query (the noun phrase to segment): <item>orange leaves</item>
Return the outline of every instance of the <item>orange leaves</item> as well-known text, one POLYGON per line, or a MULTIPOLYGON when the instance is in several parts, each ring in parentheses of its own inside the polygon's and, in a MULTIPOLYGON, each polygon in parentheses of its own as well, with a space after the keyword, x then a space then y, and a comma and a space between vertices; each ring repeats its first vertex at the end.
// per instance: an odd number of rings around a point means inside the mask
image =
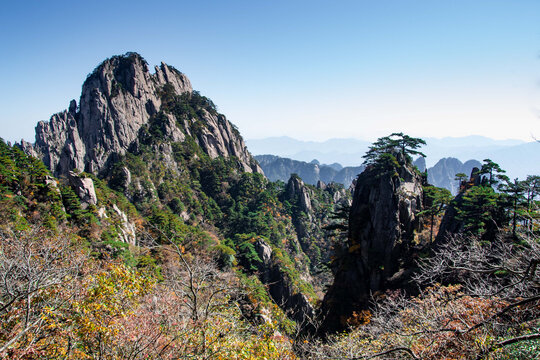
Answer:
POLYGON ((463 294, 461 286, 447 286, 435 285, 426 289, 418 297, 408 298, 397 292, 390 292, 374 306, 373 313, 366 311, 356 312, 345 321, 352 327, 350 332, 329 337, 327 345, 315 344, 307 347, 316 355, 312 358, 346 358, 353 354, 357 358, 370 358, 385 352, 404 351, 419 359, 429 360, 448 359, 474 359, 487 352, 502 338, 509 335, 503 323, 524 324, 524 319, 518 310, 504 312, 504 319, 500 315, 503 309, 508 309, 509 302, 496 297, 485 298, 463 294))
POLYGON ((354 311, 352 315, 347 320, 347 325, 351 327, 356 327, 369 324, 371 322, 372 314, 369 310, 362 310, 358 312, 354 311))

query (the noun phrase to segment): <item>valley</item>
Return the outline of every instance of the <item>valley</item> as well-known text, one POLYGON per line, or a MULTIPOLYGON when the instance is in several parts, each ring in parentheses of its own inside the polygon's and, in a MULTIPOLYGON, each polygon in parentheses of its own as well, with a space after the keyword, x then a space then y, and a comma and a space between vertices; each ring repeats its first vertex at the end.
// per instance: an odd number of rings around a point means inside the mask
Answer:
MULTIPOLYGON (((532 358, 539 350, 540 179, 535 169, 516 180, 488 156, 464 162, 443 153, 426 166, 425 140, 396 132, 364 145, 361 153, 353 153, 355 167, 309 153, 310 162, 285 158, 283 153, 253 155, 237 127, 174 66, 163 63, 152 68, 140 54, 131 52, 105 59, 85 79, 79 100, 66 101, 68 108, 36 124, 35 142, 0 143, 0 357, 10 359, 355 359, 532 358)), ((304 152, 290 138, 282 150, 304 152)))

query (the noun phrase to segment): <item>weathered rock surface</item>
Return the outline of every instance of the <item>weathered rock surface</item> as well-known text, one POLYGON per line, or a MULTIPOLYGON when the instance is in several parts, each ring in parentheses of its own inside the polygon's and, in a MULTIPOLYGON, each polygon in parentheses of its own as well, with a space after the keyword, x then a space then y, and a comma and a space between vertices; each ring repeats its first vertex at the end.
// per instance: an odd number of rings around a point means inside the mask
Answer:
POLYGON ((469 174, 474 167, 481 167, 481 163, 476 160, 469 160, 464 163, 455 158, 443 158, 437 162, 434 166, 428 169, 428 182, 438 187, 442 187, 450 190, 452 194, 456 195, 459 191, 459 185, 454 176, 458 173, 462 173, 469 174))
MULTIPOLYGON (((113 57, 104 61, 87 78, 83 85, 78 109, 74 99, 70 104, 69 109, 52 116, 49 121, 40 121, 36 127, 36 140, 34 145, 22 141, 20 145, 26 152, 43 160, 56 176, 67 174, 70 170, 77 169, 96 174, 106 172, 111 164, 137 142, 140 130, 162 107, 161 93, 165 84, 170 84, 177 95, 184 93, 192 93, 192 87, 188 78, 177 70, 163 63, 159 67, 155 66, 155 74, 150 73, 146 61, 139 55, 132 52, 125 55, 113 57)), ((206 112, 202 117, 204 125, 196 140, 212 158, 219 156, 236 157, 244 171, 262 172, 247 150, 243 140, 223 115, 214 116, 206 112)), ((175 142, 184 141, 186 135, 192 135, 188 127, 183 132, 178 125, 179 121, 172 114, 167 114, 168 121, 165 125, 165 131, 168 139, 175 142)))
POLYGON ((113 209, 116 214, 120 220, 119 229, 120 231, 118 235, 120 241, 130 244, 135 245, 137 240, 136 233, 136 228, 134 224, 130 222, 127 216, 123 211, 118 208, 116 204, 113 204, 113 209))
POLYGON ((440 224, 438 233, 435 240, 434 246, 437 247, 446 242, 448 238, 463 231, 464 225, 463 220, 459 219, 457 209, 461 206, 466 190, 473 186, 477 186, 480 185, 481 179, 481 175, 478 174, 479 168, 474 166, 471 171, 469 181, 464 181, 460 187, 459 192, 452 202, 450 203, 445 212, 440 224))
POLYGON ((81 207, 86 208, 90 205, 97 205, 97 198, 93 181, 92 179, 87 177, 83 177, 78 173, 70 171, 68 177, 69 182, 72 188, 80 199, 81 201, 81 207))
POLYGON ((331 331, 340 330, 346 327, 345 321, 356 311, 367 308, 371 294, 402 286, 407 283, 412 261, 411 245, 420 223, 416 213, 422 210, 422 181, 420 176, 398 156, 401 166, 396 175, 391 172, 382 173, 374 167, 369 167, 358 177, 354 193, 349 219, 348 245, 345 254, 336 261, 334 282, 325 297, 323 309, 327 314, 324 327, 331 331))
POLYGON ((215 158, 219 156, 230 157, 235 157, 245 172, 254 172, 263 173, 262 169, 249 153, 243 139, 238 132, 226 118, 222 114, 214 115, 203 109, 201 116, 206 125, 202 130, 197 139, 199 144, 211 158, 215 158))
POLYGON ((278 304, 287 314, 291 318, 301 324, 314 317, 314 311, 313 307, 306 296, 300 292, 293 289, 292 282, 278 264, 274 262, 272 249, 267 243, 262 240, 258 240, 255 244, 255 249, 263 262, 259 269, 261 282, 267 286, 269 293, 276 304, 278 304))
POLYGON ((292 175, 290 178, 286 186, 286 192, 288 200, 298 201, 301 210, 309 217, 312 211, 311 197, 309 189, 305 186, 303 181, 297 176, 292 175))

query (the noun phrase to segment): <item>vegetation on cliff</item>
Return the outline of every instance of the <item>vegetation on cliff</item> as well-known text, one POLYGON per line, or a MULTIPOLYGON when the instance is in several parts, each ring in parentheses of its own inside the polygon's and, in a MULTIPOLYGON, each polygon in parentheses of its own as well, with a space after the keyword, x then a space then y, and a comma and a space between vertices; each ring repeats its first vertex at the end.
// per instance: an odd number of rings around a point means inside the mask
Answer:
POLYGON ((287 183, 268 181, 245 147, 237 129, 221 114, 211 100, 192 90, 186 76, 164 64, 152 76, 141 56, 131 53, 107 60, 87 78, 85 103, 38 125, 39 146, 0 144, 0 357, 15 359, 347 359, 370 358, 528 358, 538 350, 539 177, 510 181, 490 159, 468 179, 460 174, 460 194, 450 202, 450 193, 426 184, 426 176, 413 167, 410 155, 419 155, 423 141, 397 132, 375 142, 366 156, 366 169, 357 179, 354 193, 334 183, 311 186, 294 174, 287 183), (92 123, 91 104, 100 104, 104 123, 92 123), (92 136, 78 132, 91 124, 92 136), (92 99, 93 94, 101 93, 107 101, 92 99))

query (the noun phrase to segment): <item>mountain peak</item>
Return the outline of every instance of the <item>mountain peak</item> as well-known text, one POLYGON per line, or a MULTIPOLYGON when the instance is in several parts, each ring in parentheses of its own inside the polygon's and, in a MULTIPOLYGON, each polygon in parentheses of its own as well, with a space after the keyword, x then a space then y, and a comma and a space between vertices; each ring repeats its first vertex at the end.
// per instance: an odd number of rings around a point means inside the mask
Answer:
POLYGON ((162 134, 173 141, 183 141, 187 135, 192 137, 210 157, 223 156, 234 156, 239 159, 241 167, 244 171, 260 171, 251 158, 238 132, 223 116, 214 111, 210 113, 200 105, 212 102, 194 92, 188 77, 173 67, 164 63, 155 67, 155 74, 149 73, 147 61, 135 51, 106 59, 89 74, 83 85, 78 108, 75 101, 71 102, 69 109, 52 116, 49 121, 40 121, 36 127, 36 140, 34 145, 26 143, 20 145, 27 152, 43 160, 55 175, 67 174, 71 170, 78 169, 97 174, 106 171, 118 158, 122 156, 138 143, 141 129, 159 116, 160 125, 167 134, 162 134), (171 102, 184 107, 196 107, 190 112, 179 117, 174 112, 174 107, 169 106, 171 102), (197 131, 189 130, 197 122, 197 131))

